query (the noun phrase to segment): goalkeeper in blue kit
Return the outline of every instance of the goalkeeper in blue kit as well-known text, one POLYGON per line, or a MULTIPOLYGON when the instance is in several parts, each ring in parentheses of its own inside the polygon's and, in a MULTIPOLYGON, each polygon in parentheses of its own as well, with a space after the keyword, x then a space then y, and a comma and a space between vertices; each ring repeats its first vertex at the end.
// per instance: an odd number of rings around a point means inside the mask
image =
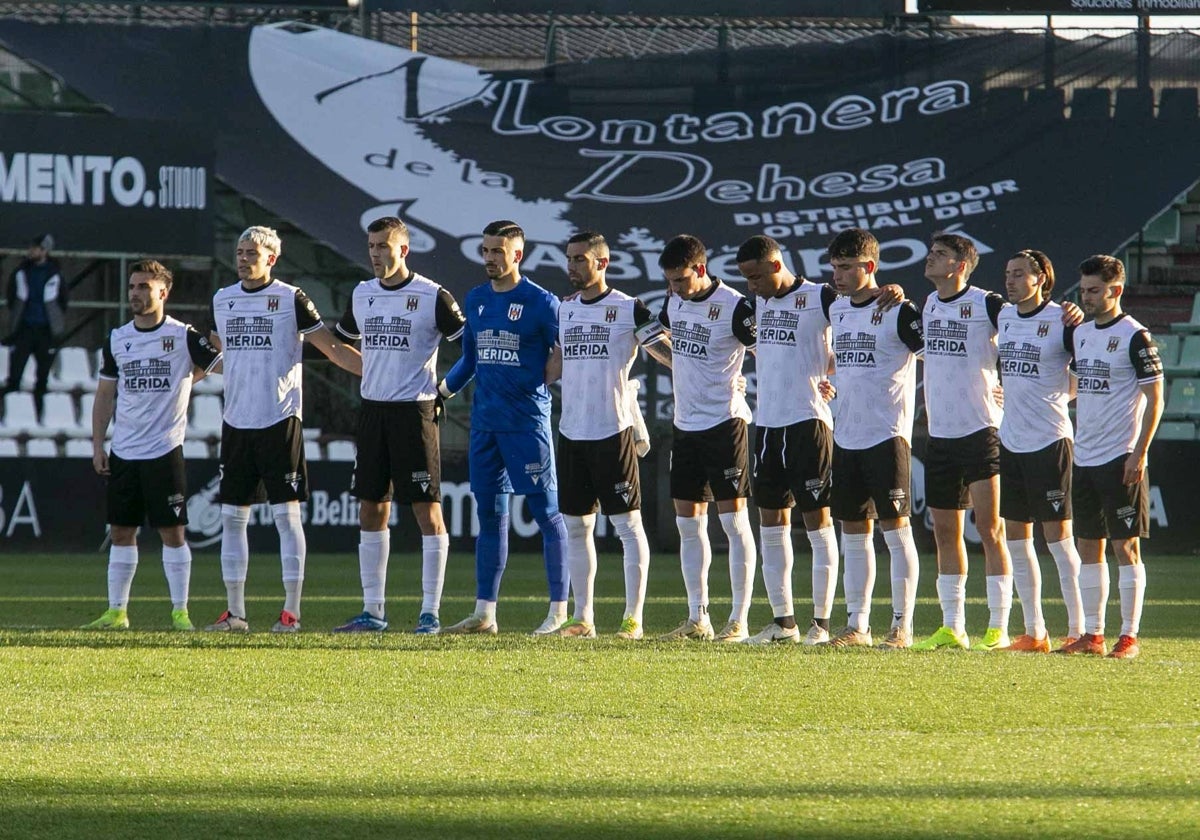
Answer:
POLYGON ((546 365, 555 349, 558 333, 558 298, 519 273, 525 243, 523 230, 512 221, 496 221, 484 228, 481 251, 489 281, 468 291, 464 305, 466 324, 462 337, 463 355, 439 385, 439 393, 446 399, 461 390, 474 376, 476 385, 471 414, 469 461, 470 485, 475 499, 480 529, 476 544, 477 604, 473 614, 442 632, 453 634, 497 634, 496 608, 500 583, 507 561, 511 493, 523 494, 542 534, 550 601, 549 615, 533 635, 552 635, 567 619, 567 573, 564 558, 567 533, 558 505, 557 483, 550 425, 551 398, 546 383, 546 365))

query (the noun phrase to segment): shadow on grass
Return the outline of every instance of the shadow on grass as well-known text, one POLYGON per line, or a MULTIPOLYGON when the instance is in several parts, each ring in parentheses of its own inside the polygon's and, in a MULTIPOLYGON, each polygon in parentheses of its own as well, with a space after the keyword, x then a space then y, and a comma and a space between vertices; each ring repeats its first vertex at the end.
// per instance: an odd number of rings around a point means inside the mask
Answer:
POLYGON ((794 785, 733 783, 714 790, 681 783, 633 783, 580 777, 559 784, 485 781, 428 784, 393 780, 374 784, 357 779, 338 786, 299 780, 267 786, 230 781, 208 783, 113 779, 75 784, 26 779, 7 780, 0 795, 4 836, 71 838, 111 834, 128 837, 328 838, 355 837, 517 838, 577 836, 607 838, 649 837, 693 840, 698 836, 757 838, 768 836, 807 838, 839 836, 847 832, 862 838, 971 837, 1011 838, 1032 836, 1023 807, 1037 810, 1036 824, 1050 832, 1070 826, 1076 836, 1118 836, 1136 825, 1138 837, 1174 837, 1189 826, 1200 826, 1200 809, 1189 784, 1140 789, 1118 781, 1059 791, 1040 783, 930 787, 922 780, 885 785, 828 780, 794 785), (1167 808, 1173 817, 1168 824, 1142 821, 1146 808, 1167 808), (1142 811, 1120 802, 1139 801, 1142 811))

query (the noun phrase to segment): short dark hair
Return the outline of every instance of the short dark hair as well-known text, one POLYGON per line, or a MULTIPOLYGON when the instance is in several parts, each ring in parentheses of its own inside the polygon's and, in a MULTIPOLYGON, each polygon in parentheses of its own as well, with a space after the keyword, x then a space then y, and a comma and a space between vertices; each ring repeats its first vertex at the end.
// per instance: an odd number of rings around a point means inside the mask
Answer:
POLYGON ((53 250, 55 242, 51 233, 43 233, 34 237, 29 244, 33 247, 37 247, 49 251, 53 250))
POLYGON ((516 239, 525 240, 525 233, 521 227, 515 222, 510 220, 498 220, 490 223, 484 228, 482 232, 484 236, 498 236, 507 240, 516 239))
POLYGON ((775 254, 782 254, 782 249, 777 241, 767 235, 755 235, 746 240, 739 248, 736 255, 737 263, 750 262, 760 262, 766 260, 775 254))
POLYGON ((830 260, 839 259, 867 259, 878 263, 880 252, 879 243, 875 236, 865 229, 859 228, 850 228, 837 234, 827 247, 827 254, 830 260))
POLYGON ((129 268, 129 276, 131 277, 137 273, 147 273, 152 275, 152 279, 163 282, 167 290, 171 290, 173 283, 173 275, 166 267, 156 260, 150 259, 145 259, 133 263, 129 268))
POLYGON ((689 266, 707 264, 706 248, 700 239, 691 235, 681 234, 670 240, 665 246, 658 260, 660 268, 669 269, 685 268, 689 266))
POLYGON ((1034 268, 1036 273, 1042 275, 1046 278, 1042 286, 1043 293, 1048 295, 1052 290, 1055 284, 1055 274, 1053 265, 1046 253, 1033 249, 1025 249, 1014 254, 1010 259, 1026 259, 1034 268))
POLYGON ((609 247, 607 241, 603 235, 595 231, 581 231, 571 236, 567 241, 567 245, 585 243, 588 251, 594 251, 606 258, 609 256, 609 247))
POLYGON ((372 221, 367 228, 367 233, 377 233, 387 231, 390 239, 390 232, 394 230, 398 231, 405 242, 409 240, 409 231, 405 223, 399 218, 395 216, 385 216, 372 221))
POLYGON ((1084 276, 1094 276, 1098 277, 1107 284, 1117 282, 1124 283, 1126 275, 1123 263, 1119 260, 1109 255, 1093 255, 1084 260, 1079 267, 1080 274, 1084 276))
POLYGON ((966 237, 951 233, 939 232, 932 237, 931 244, 940 244, 950 249, 957 260, 966 263, 966 276, 970 275, 978 265, 979 257, 977 249, 973 241, 966 237))

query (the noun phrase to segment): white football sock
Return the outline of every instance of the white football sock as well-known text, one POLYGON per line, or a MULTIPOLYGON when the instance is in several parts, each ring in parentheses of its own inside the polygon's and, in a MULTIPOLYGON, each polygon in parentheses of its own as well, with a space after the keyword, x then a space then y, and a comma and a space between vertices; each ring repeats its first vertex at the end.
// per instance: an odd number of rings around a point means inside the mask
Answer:
POLYGON ((839 567, 839 555, 835 528, 831 525, 823 528, 806 532, 812 551, 813 618, 827 620, 831 617, 835 598, 839 567))
POLYGON ((285 601, 283 609, 299 617, 306 558, 306 540, 302 525, 300 504, 297 500, 289 502, 271 505, 272 513, 280 541, 280 552, 282 572, 282 579, 285 591, 285 601))
POLYGON ((864 634, 868 631, 870 623, 871 598, 876 575, 876 561, 872 534, 855 534, 843 532, 842 541, 844 558, 843 569, 844 586, 848 618, 847 625, 864 634))
POLYGON ((762 575, 767 596, 775 618, 794 615, 792 584, 791 578, 794 560, 791 538, 791 526, 786 524, 778 526, 760 526, 760 537, 762 556, 762 575))
POLYGON ((575 600, 574 619, 589 624, 594 624, 594 584, 597 567, 596 549, 593 536, 596 519, 595 513, 582 516, 563 515, 567 533, 566 557, 570 580, 570 587, 575 600))
POLYGON ((1007 544, 1012 563, 1014 585, 1021 604, 1025 633, 1036 639, 1044 638, 1047 634, 1041 603, 1042 593, 1042 581, 1033 538, 1016 540, 1008 540, 1007 544))
POLYGON ((1110 587, 1107 561, 1096 564, 1082 564, 1079 573, 1079 582, 1084 615, 1084 632, 1094 635, 1103 635, 1105 626, 1105 613, 1110 587))
POLYGON ((748 623, 757 559, 757 554, 747 508, 743 508, 735 512, 719 514, 720 522, 729 540, 729 564, 732 599, 730 621, 738 621, 744 626, 748 623))
POLYGON ((1083 609, 1079 578, 1081 563, 1074 540, 1068 539, 1047 544, 1055 561, 1058 571, 1062 595, 1067 613, 1069 636, 1078 638, 1084 631, 1083 609))
POLYGON ((1135 565, 1120 565, 1119 570, 1119 592, 1121 604, 1122 624, 1121 634, 1136 637, 1139 633, 1146 583, 1145 564, 1139 563, 1135 565))
POLYGON ((361 581, 363 593, 364 611, 376 618, 381 620, 385 618, 386 580, 390 551, 390 530, 386 529, 378 531, 360 531, 360 540, 358 548, 361 581))
POLYGON ((889 552, 891 565, 890 570, 892 590, 893 626, 898 626, 911 635, 913 628, 913 623, 919 574, 919 557, 910 525, 883 532, 889 552))
POLYGON ((1001 629, 1006 635, 1012 607, 1013 583, 1012 574, 1002 574, 1000 575, 990 575, 986 577, 987 602, 989 609, 989 629, 1001 629))
POLYGON ((497 602, 477 599, 474 615, 477 617, 486 619, 491 621, 495 621, 496 615, 497 602))
POLYGON ((640 511, 634 510, 627 513, 613 514, 610 519, 622 544, 626 603, 624 617, 631 617, 641 625, 643 621, 643 611, 646 593, 650 555, 650 550, 640 511))
POLYGON ((246 618, 245 585, 249 560, 247 529, 250 516, 250 506, 221 505, 223 529, 221 539, 221 564, 223 581, 227 591, 227 609, 230 614, 242 618, 246 618))
POLYGON ((190 576, 192 556, 187 542, 178 547, 163 546, 162 559, 165 576, 167 580, 170 596, 174 610, 186 609, 189 598, 190 576))
POLYGON ((960 635, 966 633, 965 608, 965 595, 966 575, 939 574, 936 586, 943 615, 943 625, 950 628, 960 635))
POLYGON ((690 620, 699 621, 702 606, 707 612, 708 602, 708 575, 711 562, 711 547, 707 533, 708 519, 707 514, 695 517, 686 517, 676 516, 677 528, 680 534, 680 552, 681 568, 687 594, 690 620))
POLYGON ((428 613, 438 617, 440 609, 440 603, 443 592, 446 566, 449 552, 450 538, 448 533, 422 536, 422 601, 421 614, 428 613))
POLYGON ((107 574, 108 582, 109 604, 110 609, 127 609, 129 601, 131 586, 138 563, 138 548, 136 544, 129 546, 118 546, 114 544, 110 546, 107 574))

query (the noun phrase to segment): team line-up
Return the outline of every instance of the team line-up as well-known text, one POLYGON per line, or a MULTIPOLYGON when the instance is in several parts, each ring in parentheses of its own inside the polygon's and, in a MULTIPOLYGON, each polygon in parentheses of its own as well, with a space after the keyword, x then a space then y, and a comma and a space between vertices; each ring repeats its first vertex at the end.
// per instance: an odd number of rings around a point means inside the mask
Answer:
POLYGON ((905 299, 899 286, 878 286, 879 244, 865 229, 843 230, 828 245, 833 284, 815 284, 790 272, 774 239, 752 235, 735 256, 750 297, 708 273, 703 242, 683 234, 666 243, 658 261, 670 291, 659 313, 606 282, 609 250, 602 234, 572 235, 565 250, 572 295, 562 300, 521 274, 524 231, 510 220, 485 227, 480 251, 487 276, 459 305, 447 290, 408 267, 409 233, 401 219, 384 216, 366 228, 374 278, 360 283, 332 331, 303 291, 271 276, 282 246, 274 229, 251 226, 236 245, 238 282, 215 293, 209 336, 165 314, 173 277, 153 259, 133 264, 127 289, 134 320, 112 331, 105 345, 93 419, 94 466, 107 480, 109 610, 86 628, 124 629, 142 524, 159 530, 175 629, 193 630, 187 610, 190 571, 182 446, 193 378, 223 372, 225 399, 220 453, 221 569, 229 604, 207 631, 248 632, 245 592, 250 506, 268 499, 279 537, 285 599, 274 632, 299 631, 306 550, 300 504, 308 494, 301 419, 303 341, 362 380, 352 492, 361 501, 359 558, 364 610, 334 632, 383 632, 391 502, 410 506, 422 535, 422 600, 416 634, 496 634, 499 585, 507 562, 510 495, 523 493, 541 532, 551 608, 534 635, 593 639, 596 513, 609 516, 622 546, 626 604, 618 638, 640 640, 650 551, 642 522, 638 460, 647 443, 631 371, 639 347, 672 370, 674 417, 670 475, 689 616, 660 639, 926 649, 1050 652, 1032 527, 1040 523, 1057 571, 1069 623, 1056 653, 1136 657, 1146 578, 1138 541, 1149 535, 1147 452, 1163 409, 1162 369, 1151 334, 1122 309, 1125 267, 1112 256, 1092 256, 1079 266, 1080 305, 1053 303, 1054 267, 1042 251, 1021 250, 1005 264, 1006 298, 968 284, 979 257, 970 238, 935 234, 924 268, 933 289, 922 306, 905 299), (439 613, 449 542, 440 502, 439 412, 474 378, 468 471, 478 514, 476 610, 459 623, 442 626, 439 613), (918 359, 922 359, 929 442, 925 461, 926 495, 935 531, 942 626, 918 641, 913 628, 919 562, 910 524, 910 454, 918 359), (972 645, 966 630, 964 510, 973 508, 985 556, 989 625, 972 645), (727 537, 733 610, 719 632, 709 618, 709 504, 727 537), (812 552, 813 616, 805 632, 798 626, 792 596, 792 508, 799 512, 812 552), (876 520, 890 556, 891 614, 886 634, 872 632, 876 520), (1105 640, 1109 540, 1117 560, 1121 630, 1111 652, 1105 640), (751 636, 748 621, 758 551, 773 622, 751 636), (758 415, 752 419, 741 374, 747 350, 756 356, 758 415), (461 341, 462 356, 439 383, 436 356, 442 340, 461 341), (561 383, 562 406, 557 453, 551 439, 549 383, 561 383), (831 624, 840 561, 848 620, 837 630, 831 624), (1008 636, 1014 586, 1023 611, 1024 633, 1008 636), (758 546, 747 511, 750 498, 759 512, 758 546), (833 520, 843 529, 840 557, 833 520))

